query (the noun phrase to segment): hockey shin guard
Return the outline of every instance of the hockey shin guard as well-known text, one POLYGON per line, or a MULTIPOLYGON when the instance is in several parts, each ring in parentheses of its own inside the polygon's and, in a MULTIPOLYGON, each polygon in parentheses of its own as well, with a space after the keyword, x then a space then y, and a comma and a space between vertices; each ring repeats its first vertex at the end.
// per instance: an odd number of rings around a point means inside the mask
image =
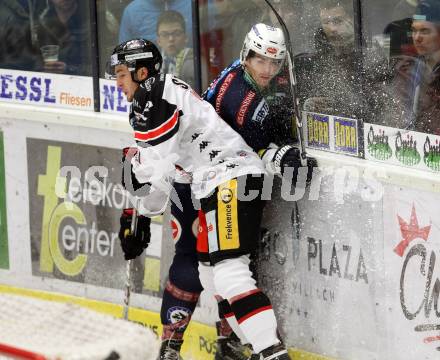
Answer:
POLYGON ((276 334, 277 326, 275 315, 268 297, 255 286, 255 282, 249 269, 249 259, 246 255, 238 258, 228 259, 217 263, 214 267, 214 282, 219 295, 228 300, 239 326, 245 337, 253 347, 253 351, 257 353, 267 348, 280 342, 276 334))
POLYGON ((249 342, 239 326, 237 320, 229 303, 226 299, 222 299, 218 294, 216 298, 218 302, 220 322, 220 329, 218 329, 218 337, 227 337, 231 335, 232 331, 235 333, 240 340, 241 344, 248 344, 249 342))
POLYGON ((163 325, 162 340, 167 339, 181 340, 188 325, 197 303, 200 293, 194 293, 185 291, 179 288, 169 281, 168 281, 164 292, 161 310, 161 321, 163 325))
MULTIPOLYGON (((217 290, 215 289, 214 278, 214 267, 203 263, 199 261, 199 274, 200 280, 204 289, 210 296, 214 296, 218 301, 223 299, 223 297, 217 294, 217 290)), ((225 318, 229 325, 240 340, 242 344, 246 344, 250 342, 246 338, 238 325, 237 321, 234 316, 231 309, 229 304, 226 299, 220 304, 219 302, 219 314, 221 322, 222 314, 228 314, 225 318)))
POLYGON ((216 324, 217 326, 217 336, 220 338, 225 338, 229 337, 232 333, 233 331, 231 327, 226 319, 226 317, 234 316, 234 315, 228 301, 217 295, 216 297, 218 308, 219 317, 220 321, 216 324))

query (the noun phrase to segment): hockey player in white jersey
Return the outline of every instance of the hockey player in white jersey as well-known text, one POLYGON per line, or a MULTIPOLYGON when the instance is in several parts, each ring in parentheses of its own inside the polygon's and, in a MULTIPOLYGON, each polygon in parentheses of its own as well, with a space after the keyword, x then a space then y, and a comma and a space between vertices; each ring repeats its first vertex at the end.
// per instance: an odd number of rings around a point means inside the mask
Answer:
POLYGON ((136 194, 141 195, 142 204, 138 210, 144 216, 154 216, 163 212, 170 197, 176 166, 192 175, 192 191, 199 200, 206 217, 209 243, 209 259, 213 270, 211 279, 201 279, 204 288, 213 288, 223 298, 228 300, 238 321, 241 330, 252 346, 259 359, 289 360, 286 349, 277 336, 277 322, 269 298, 256 285, 249 268, 249 254, 257 245, 262 210, 262 202, 259 197, 251 196, 249 191, 261 190, 265 169, 259 157, 230 126, 223 121, 208 102, 204 101, 185 83, 171 75, 160 74, 161 56, 155 45, 148 40, 134 39, 118 45, 111 56, 110 70, 114 75, 118 85, 132 104, 130 115, 130 123, 133 128, 138 151, 131 164, 135 180, 144 185, 136 194))

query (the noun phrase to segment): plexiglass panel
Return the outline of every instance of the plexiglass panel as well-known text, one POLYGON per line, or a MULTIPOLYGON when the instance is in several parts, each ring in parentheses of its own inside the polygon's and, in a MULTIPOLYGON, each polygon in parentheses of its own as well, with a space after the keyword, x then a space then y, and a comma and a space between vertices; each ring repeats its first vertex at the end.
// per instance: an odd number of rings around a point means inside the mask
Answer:
POLYGON ((35 1, 19 0, 3 0, 0 4, 0 68, 63 74, 91 76, 92 70, 91 64, 90 19, 90 9, 89 0, 39 0, 35 1))
POLYGON ((142 38, 152 41, 159 46, 164 60, 163 65, 163 72, 173 74, 192 85, 194 81, 194 59, 192 47, 193 38, 192 21, 192 2, 188 0, 171 1, 141 0, 130 1, 126 0, 98 0, 98 31, 100 59, 100 77, 104 77, 105 64, 115 46, 121 42, 136 38, 142 38))

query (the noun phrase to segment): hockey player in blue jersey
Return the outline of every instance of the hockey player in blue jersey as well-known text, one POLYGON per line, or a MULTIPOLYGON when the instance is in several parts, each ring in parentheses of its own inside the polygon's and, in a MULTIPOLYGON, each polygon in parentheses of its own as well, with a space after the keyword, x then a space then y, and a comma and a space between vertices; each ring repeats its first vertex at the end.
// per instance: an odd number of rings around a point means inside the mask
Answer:
POLYGON ((256 24, 246 36, 239 59, 222 71, 218 78, 214 80, 202 97, 212 104, 218 114, 236 131, 241 135, 249 146, 262 157, 267 169, 273 174, 281 172, 282 165, 297 168, 299 164, 297 162, 299 151, 293 144, 296 130, 293 120, 294 107, 289 88, 288 78, 283 71, 286 54, 283 34, 281 29, 262 24, 256 24), (275 162, 274 154, 281 151, 284 155, 283 164, 275 162), (285 145, 280 149, 279 144, 285 145))
MULTIPOLYGON (((287 74, 283 71, 286 54, 283 34, 281 29, 263 24, 255 24, 245 38, 239 58, 225 69, 221 73, 211 84, 203 95, 204 99, 210 102, 217 112, 233 129, 239 133, 250 147, 261 156, 268 172, 272 175, 282 174, 285 167, 294 167, 294 182, 300 165, 299 158, 299 149, 294 145, 296 130, 293 119, 294 109, 287 74)), ((221 323, 218 341, 216 359, 228 359, 232 349, 239 348, 234 343, 232 333, 237 334, 243 343, 249 342, 242 333, 228 301, 218 298, 221 323)), ((310 181, 315 161, 309 158, 308 163, 309 169, 306 181, 310 181)), ((205 267, 201 264, 198 269, 202 273, 205 267)), ((199 252, 199 259, 203 260, 203 255, 199 252)))

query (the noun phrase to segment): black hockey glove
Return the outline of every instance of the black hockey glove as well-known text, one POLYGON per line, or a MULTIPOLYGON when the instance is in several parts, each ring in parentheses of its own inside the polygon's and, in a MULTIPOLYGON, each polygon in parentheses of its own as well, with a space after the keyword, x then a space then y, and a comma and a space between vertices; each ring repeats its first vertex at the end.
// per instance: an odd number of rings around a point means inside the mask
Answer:
POLYGON ((135 234, 131 234, 131 228, 133 213, 133 209, 124 209, 120 219, 120 225, 119 237, 125 260, 131 260, 142 254, 142 253, 149 245, 151 235, 150 230, 150 225, 151 221, 150 218, 140 215, 137 218, 137 225, 135 230, 135 234))
MULTIPOLYGON (((293 181, 296 185, 298 170, 301 166, 300 151, 298 148, 291 145, 286 145, 279 148, 275 153, 272 161, 274 165, 277 172, 283 175, 286 168, 293 168, 293 181)), ((313 169, 318 166, 316 159, 311 157, 307 157, 307 174, 306 183, 308 184, 311 182, 313 174, 313 169)))

